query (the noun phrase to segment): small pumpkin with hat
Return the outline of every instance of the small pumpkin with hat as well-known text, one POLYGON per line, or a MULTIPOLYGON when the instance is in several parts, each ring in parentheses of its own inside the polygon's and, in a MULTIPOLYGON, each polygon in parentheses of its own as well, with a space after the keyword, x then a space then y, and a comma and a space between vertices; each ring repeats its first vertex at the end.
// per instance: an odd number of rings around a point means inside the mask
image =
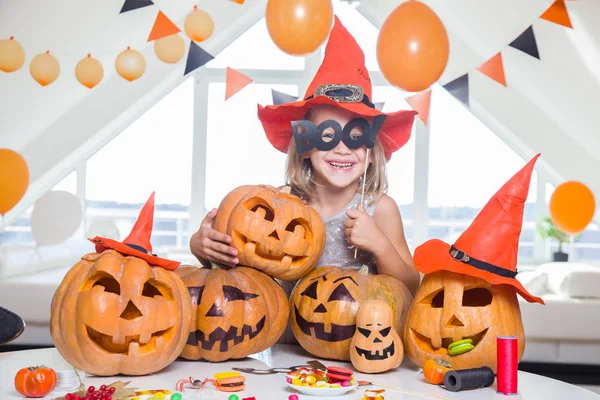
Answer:
POLYGON ((407 356, 421 368, 428 359, 441 359, 450 363, 454 369, 465 369, 489 366, 495 373, 497 366, 497 336, 516 336, 518 341, 518 359, 522 357, 525 346, 525 339, 517 293, 529 302, 544 303, 542 299, 529 293, 516 278, 519 237, 521 232, 524 206, 528 194, 531 176, 538 154, 505 184, 487 203, 472 223, 452 246, 438 239, 430 240, 415 248, 414 261, 417 268, 424 276, 407 315, 403 331, 403 340, 407 356))
MULTIPOLYGON (((365 56, 355 39, 342 24, 336 15, 326 47, 323 61, 306 91, 302 100, 276 105, 258 106, 258 117, 261 122, 269 142, 279 151, 287 153, 290 142, 295 135, 293 122, 301 121, 312 107, 323 104, 332 105, 345 109, 363 117, 372 117, 375 121, 370 128, 372 140, 377 135, 381 141, 386 159, 390 160, 391 154, 406 144, 410 138, 416 110, 401 110, 390 113, 385 113, 377 109, 372 101, 372 84, 365 63, 365 56)), ((340 138, 325 144, 320 140, 320 136, 312 140, 314 144, 329 147, 338 143, 342 136, 340 131, 340 138)), ((363 135, 362 141, 367 141, 367 135, 363 135)), ((368 148, 372 147, 373 143, 366 143, 368 148)), ((357 147, 363 143, 359 142, 357 147)))
POLYGON ((144 375, 156 372, 166 367, 178 357, 186 343, 192 319, 191 297, 183 281, 172 271, 179 266, 178 262, 159 257, 153 253, 150 239, 152 230, 154 209, 154 192, 142 210, 128 237, 122 242, 107 238, 97 237, 88 240, 95 244, 96 252, 84 255, 80 261, 70 269, 58 287, 52 300, 51 309, 50 332, 53 343, 63 358, 74 367, 90 374, 101 376, 126 375, 144 375))

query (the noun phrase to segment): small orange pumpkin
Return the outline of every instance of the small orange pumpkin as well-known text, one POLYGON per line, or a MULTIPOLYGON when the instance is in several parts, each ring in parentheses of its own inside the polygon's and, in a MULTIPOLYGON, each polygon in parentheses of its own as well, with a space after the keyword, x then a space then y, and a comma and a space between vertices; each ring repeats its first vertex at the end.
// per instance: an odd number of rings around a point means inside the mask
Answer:
POLYGON ((230 270, 222 269, 213 263, 212 268, 201 268, 190 266, 179 267, 176 272, 187 286, 190 293, 194 310, 194 316, 187 342, 181 354, 183 358, 194 360, 203 359, 213 362, 224 361, 230 359, 239 359, 262 351, 272 346, 283 334, 288 322, 288 307, 287 298, 284 291, 274 279, 256 269, 245 267, 237 267, 230 270))
POLYGON ((395 328, 393 310, 387 302, 380 300, 368 300, 361 305, 356 316, 356 331, 351 341, 350 350, 350 361, 357 371, 368 373, 378 373, 397 368, 402 363, 404 352, 402 341, 395 328))
POLYGON ((323 252, 326 234, 324 221, 314 209, 304 203, 297 197, 266 185, 246 185, 234 189, 221 202, 218 213, 213 223, 213 228, 232 237, 232 246, 238 250, 239 264, 258 269, 276 278, 284 280, 295 280, 303 276, 315 266, 323 252))
POLYGON ((69 271, 55 292, 51 306, 50 334, 54 344, 63 358, 74 367, 90 374, 101 376, 126 375, 143 375, 156 372, 167 366, 177 358, 186 343, 192 318, 191 300, 187 288, 176 274, 161 267, 150 267, 146 261, 134 256, 124 256, 112 249, 103 252, 87 254, 69 271))
POLYGON ((518 358, 521 359, 525 346, 524 330, 515 289, 508 285, 492 285, 480 278, 448 271, 439 271, 425 275, 408 313, 403 332, 403 340, 407 356, 421 368, 428 359, 439 358, 451 364, 454 369, 467 369, 487 366, 496 372, 497 364, 497 336, 518 336, 518 358), (472 339, 473 348, 469 351, 455 356, 449 355, 448 348, 453 342, 472 339))
POLYGON ((410 293, 404 284, 399 280, 390 276, 369 274, 368 266, 364 266, 359 270, 345 269, 333 266, 315 268, 296 285, 290 296, 290 314, 292 331, 301 346, 310 353, 321 358, 340 360, 350 360, 350 344, 356 329, 356 315, 361 304, 368 300, 383 300, 391 306, 393 311, 394 328, 400 333, 403 319, 411 301, 410 293))

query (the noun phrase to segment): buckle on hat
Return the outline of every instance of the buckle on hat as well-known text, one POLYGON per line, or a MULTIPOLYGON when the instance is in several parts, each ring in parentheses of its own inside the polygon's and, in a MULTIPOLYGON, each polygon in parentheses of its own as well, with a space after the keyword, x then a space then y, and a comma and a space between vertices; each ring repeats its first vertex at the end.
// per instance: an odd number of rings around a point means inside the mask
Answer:
POLYGON ((470 261, 470 257, 464 252, 457 250, 452 250, 451 249, 450 254, 455 260, 466 263, 470 261))
POLYGON ((327 97, 335 101, 340 102, 362 102, 364 95, 364 90, 361 86, 352 84, 327 84, 316 87, 314 94, 314 97, 322 95, 327 97))

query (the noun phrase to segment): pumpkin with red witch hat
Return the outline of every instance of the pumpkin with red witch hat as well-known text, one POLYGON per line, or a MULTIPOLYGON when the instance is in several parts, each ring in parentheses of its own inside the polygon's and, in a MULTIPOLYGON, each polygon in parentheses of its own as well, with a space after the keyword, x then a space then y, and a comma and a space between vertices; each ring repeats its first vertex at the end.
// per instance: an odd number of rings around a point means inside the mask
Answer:
POLYGON ((144 375, 156 372, 166 367, 178 357, 186 343, 192 319, 191 296, 182 281, 173 271, 180 263, 153 255, 150 240, 152 230, 154 209, 154 192, 142 210, 130 234, 123 242, 101 237, 90 239, 96 246, 96 252, 84 255, 78 263, 70 269, 55 292, 51 306, 50 334, 53 342, 62 357, 74 367, 87 373, 100 376, 127 375, 144 375))

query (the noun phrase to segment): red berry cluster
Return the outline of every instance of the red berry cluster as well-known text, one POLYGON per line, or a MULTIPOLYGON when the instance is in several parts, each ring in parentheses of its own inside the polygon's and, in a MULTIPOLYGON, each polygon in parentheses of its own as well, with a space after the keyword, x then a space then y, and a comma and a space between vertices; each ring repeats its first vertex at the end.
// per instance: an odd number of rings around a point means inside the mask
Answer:
POLYGON ((107 387, 106 385, 102 385, 98 390, 93 386, 89 386, 87 389, 87 394, 83 397, 76 394, 71 393, 65 394, 65 400, 112 400, 112 394, 117 390, 113 387, 107 387))

